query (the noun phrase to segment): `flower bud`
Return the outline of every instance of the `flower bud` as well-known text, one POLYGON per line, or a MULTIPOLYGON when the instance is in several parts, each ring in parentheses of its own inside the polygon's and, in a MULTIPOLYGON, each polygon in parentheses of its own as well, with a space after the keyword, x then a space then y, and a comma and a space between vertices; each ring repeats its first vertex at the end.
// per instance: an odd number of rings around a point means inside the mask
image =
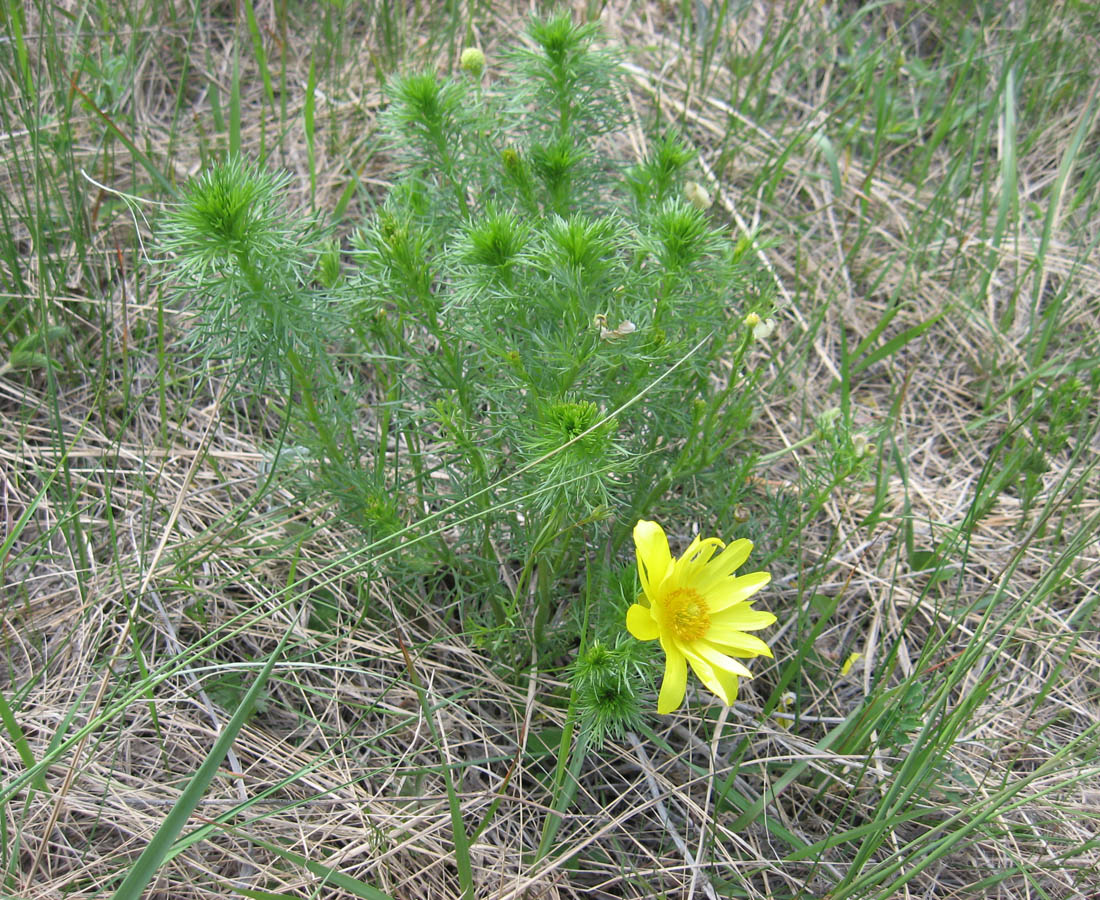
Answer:
POLYGON ((622 321, 617 328, 609 330, 606 315, 601 314, 597 314, 594 320, 595 324, 599 327, 601 340, 612 341, 625 337, 633 333, 637 330, 637 326, 629 320, 622 321))
POLYGON ((786 691, 781 696, 779 700, 777 709, 779 725, 784 728, 789 729, 793 723, 794 717, 788 714, 797 701, 797 695, 792 691, 786 691))
POLYGON ((770 318, 764 321, 760 321, 753 327, 753 336, 755 340, 764 341, 770 338, 776 329, 776 323, 774 319, 770 318))
POLYGON ((501 152, 501 159, 506 169, 513 174, 518 174, 521 170, 521 160, 517 151, 511 147, 506 147, 501 152))
POLYGON ((685 182, 684 191, 686 199, 696 208, 700 210, 706 210, 712 205, 712 199, 706 189, 696 182, 692 181, 685 182))
POLYGON ((483 72, 485 65, 485 57, 483 51, 476 47, 468 47, 461 52, 460 59, 460 68, 465 72, 475 78, 479 77, 483 72))

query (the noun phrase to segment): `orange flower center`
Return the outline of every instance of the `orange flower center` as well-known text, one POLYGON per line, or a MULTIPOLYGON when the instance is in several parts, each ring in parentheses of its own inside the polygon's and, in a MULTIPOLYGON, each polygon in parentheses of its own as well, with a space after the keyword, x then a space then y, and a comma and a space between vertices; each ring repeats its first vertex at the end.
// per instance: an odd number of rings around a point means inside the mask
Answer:
POLYGON ((680 588, 669 593, 663 600, 665 608, 665 625, 682 641, 692 641, 703 637, 708 631, 710 624, 709 610, 705 601, 695 590, 688 588, 680 588))

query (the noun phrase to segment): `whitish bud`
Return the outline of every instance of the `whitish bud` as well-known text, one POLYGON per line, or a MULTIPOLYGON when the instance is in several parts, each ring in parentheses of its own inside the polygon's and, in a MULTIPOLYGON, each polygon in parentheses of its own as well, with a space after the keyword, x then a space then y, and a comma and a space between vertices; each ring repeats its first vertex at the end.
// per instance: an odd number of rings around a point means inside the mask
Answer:
POLYGON ((779 700, 777 712, 780 726, 789 729, 793 723, 793 716, 789 715, 789 710, 796 704, 797 697, 793 691, 787 691, 782 694, 779 700))
POLYGON ((686 199, 696 208, 700 210, 706 210, 711 206, 712 200, 706 189, 696 182, 689 181, 685 183, 684 192, 686 199))
POLYGON ((776 321, 770 318, 764 321, 760 321, 753 327, 753 335, 755 340, 764 341, 770 338, 776 329, 776 321))
POLYGON ((600 336, 602 340, 609 341, 613 341, 627 336, 635 332, 637 328, 635 324, 629 320, 622 321, 616 329, 608 329, 606 326, 606 317, 604 317, 604 322, 600 329, 600 336))

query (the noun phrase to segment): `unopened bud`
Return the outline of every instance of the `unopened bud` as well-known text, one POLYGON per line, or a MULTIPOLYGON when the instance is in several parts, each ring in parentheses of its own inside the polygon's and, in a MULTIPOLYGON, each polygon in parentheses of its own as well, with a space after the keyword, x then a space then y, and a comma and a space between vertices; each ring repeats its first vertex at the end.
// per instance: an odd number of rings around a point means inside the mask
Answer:
POLYGON ((782 694, 778 702, 777 717, 781 727, 789 729, 793 723, 794 716, 789 714, 789 710, 793 707, 797 700, 796 694, 790 690, 782 694))
POLYGON ((485 66, 485 57, 483 51, 476 47, 468 47, 461 52, 460 59, 460 67, 463 71, 476 78, 482 74, 485 66))
POLYGON ((633 333, 637 330, 637 326, 629 320, 622 321, 616 329, 608 329, 606 317, 597 315, 597 319, 603 318, 602 324, 600 324, 600 336, 602 340, 609 341, 613 341, 627 336, 633 333))
POLYGON ((706 189, 696 182, 692 181, 685 182, 684 191, 686 199, 696 208, 700 210, 706 210, 711 206, 712 200, 706 189))
POLYGON ((753 335, 755 340, 764 341, 770 338, 776 329, 776 323, 774 319, 770 318, 764 321, 760 321, 753 327, 753 335))

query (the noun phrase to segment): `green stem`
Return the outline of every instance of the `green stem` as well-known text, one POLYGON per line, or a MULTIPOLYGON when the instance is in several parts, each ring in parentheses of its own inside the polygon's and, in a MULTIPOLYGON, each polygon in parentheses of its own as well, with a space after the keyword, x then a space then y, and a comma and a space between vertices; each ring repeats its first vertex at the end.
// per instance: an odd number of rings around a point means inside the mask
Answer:
POLYGON ((778 459, 787 454, 813 443, 819 436, 816 429, 812 433, 785 448, 760 456, 757 460, 759 464, 766 464, 778 459))
POLYGON ((560 534, 559 526, 563 516, 563 510, 560 504, 555 506, 549 518, 536 538, 532 548, 528 563, 517 587, 517 603, 519 599, 519 590, 529 577, 537 564, 537 602, 533 633, 536 645, 541 645, 544 638, 545 626, 550 614, 551 588, 557 570, 550 562, 548 549, 560 534))

